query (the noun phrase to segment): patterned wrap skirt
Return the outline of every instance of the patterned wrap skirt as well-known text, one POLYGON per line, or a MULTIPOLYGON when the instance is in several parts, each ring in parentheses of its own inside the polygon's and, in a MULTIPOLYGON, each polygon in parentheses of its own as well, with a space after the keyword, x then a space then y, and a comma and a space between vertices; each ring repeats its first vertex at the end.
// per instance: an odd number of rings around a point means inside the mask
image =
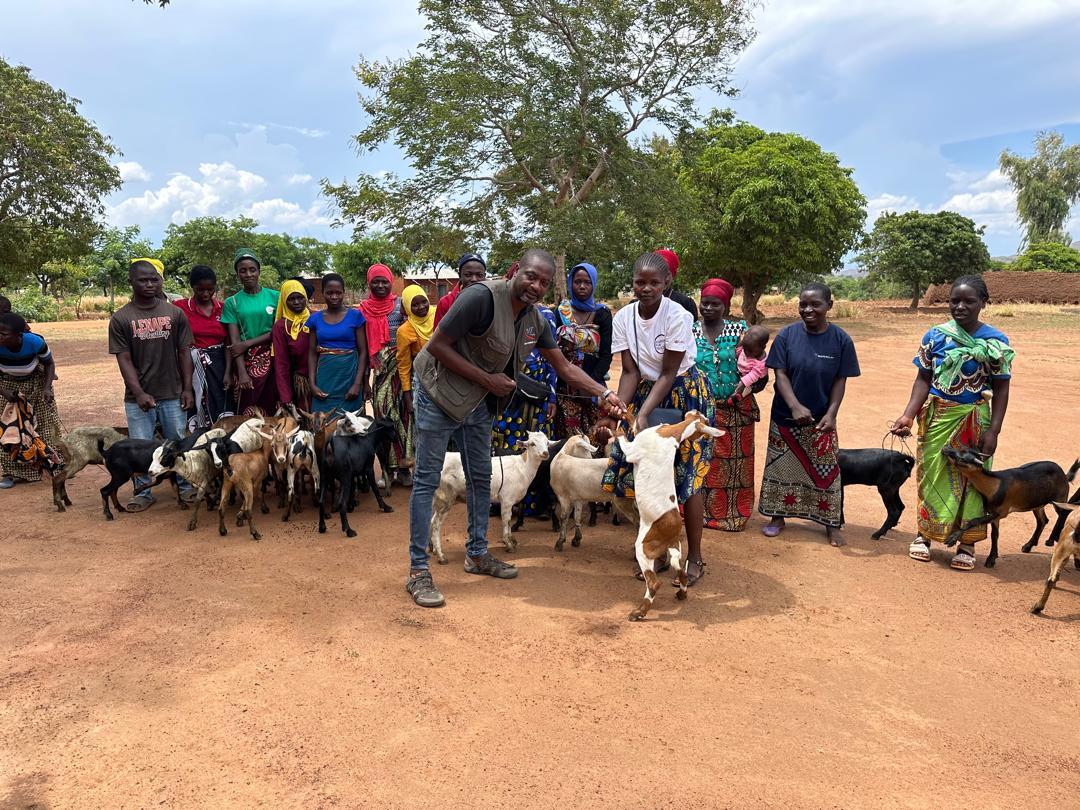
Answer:
POLYGON ((395 424, 400 435, 400 440, 390 445, 390 467, 394 469, 406 469, 411 467, 414 460, 416 431, 412 414, 405 405, 397 363, 396 344, 386 344, 375 356, 372 362, 374 367, 373 384, 373 410, 375 418, 389 417, 395 424))
POLYGON ((703 488, 705 504, 704 524, 707 528, 733 532, 743 531, 754 508, 755 427, 761 416, 754 395, 747 395, 728 405, 728 400, 717 400, 715 410, 715 427, 725 430, 727 434, 712 441, 712 458, 703 488))
MULTIPOLYGON (((48 447, 57 449, 61 438, 62 429, 55 400, 47 403, 44 398, 46 368, 40 365, 26 377, 14 376, 0 371, 0 387, 22 393, 33 409, 35 430, 48 447)), ((0 468, 3 476, 29 482, 38 482, 41 478, 40 466, 13 459, 6 447, 0 454, 0 468)))
POLYGON ((814 425, 783 427, 772 420, 769 431, 768 446, 760 497, 759 512, 768 517, 801 518, 811 520, 827 527, 841 527, 843 523, 843 498, 838 457, 838 442, 836 430, 821 434, 814 425))
MULTIPOLYGON (((712 442, 704 440, 682 442, 679 447, 674 460, 675 487, 678 503, 684 503, 704 486, 712 455, 712 442)), ((714 420, 714 406, 706 379, 695 366, 676 379, 671 391, 657 407, 664 408, 676 408, 684 413, 697 409, 712 425, 714 420)), ((634 498, 633 465, 627 462, 617 442, 613 446, 612 455, 603 479, 604 490, 626 498, 634 498)), ((622 425, 623 430, 629 432, 639 410, 655 382, 643 379, 639 384, 622 425)))
POLYGON ((249 348, 242 359, 252 385, 252 389, 237 389, 237 413, 252 416, 267 416, 273 414, 276 409, 277 399, 277 390, 272 368, 272 349, 269 343, 249 348))

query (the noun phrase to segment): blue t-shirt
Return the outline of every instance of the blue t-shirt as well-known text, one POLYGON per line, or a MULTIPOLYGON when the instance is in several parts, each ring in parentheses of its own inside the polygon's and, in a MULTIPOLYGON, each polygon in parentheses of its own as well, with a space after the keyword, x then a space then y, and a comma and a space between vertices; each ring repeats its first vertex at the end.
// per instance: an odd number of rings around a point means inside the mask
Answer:
POLYGON ((18 351, 13 352, 0 345, 0 370, 12 376, 21 377, 27 376, 35 371, 40 363, 46 362, 51 356, 50 351, 43 337, 35 333, 22 333, 22 345, 18 351))
MULTIPOLYGON (((826 412, 832 387, 836 378, 860 377, 860 370, 853 341, 845 331, 831 322, 824 333, 811 334, 800 320, 781 329, 770 348, 766 363, 768 368, 785 370, 797 400, 812 413, 815 421, 820 420, 826 412)), ((772 419, 783 426, 795 426, 790 409, 778 391, 773 398, 772 419)))
MULTIPOLYGON (((935 326, 925 333, 913 362, 919 369, 931 372, 932 378, 930 393, 941 398, 963 404, 971 404, 979 401, 983 392, 991 389, 993 379, 1009 379, 1011 375, 1003 373, 999 364, 981 364, 969 358, 961 367, 961 377, 947 386, 944 381, 937 379, 936 372, 944 360, 946 351, 956 348, 956 343, 935 326)), ((983 323, 972 336, 977 339, 996 339, 1008 345, 1007 335, 983 323)))
POLYGON ((318 346, 325 349, 343 350, 356 349, 356 330, 364 327, 365 319, 363 315, 359 310, 350 307, 346 311, 345 317, 339 323, 331 324, 326 322, 323 311, 312 313, 306 324, 316 336, 318 346))

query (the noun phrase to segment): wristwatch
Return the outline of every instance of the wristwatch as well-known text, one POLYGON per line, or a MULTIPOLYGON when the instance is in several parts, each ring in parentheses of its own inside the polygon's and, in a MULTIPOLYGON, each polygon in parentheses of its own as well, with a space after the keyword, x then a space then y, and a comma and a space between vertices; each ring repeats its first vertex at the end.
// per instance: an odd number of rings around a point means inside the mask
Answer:
POLYGON ((606 401, 610 395, 616 395, 615 392, 610 389, 605 389, 600 398, 602 401, 606 401))

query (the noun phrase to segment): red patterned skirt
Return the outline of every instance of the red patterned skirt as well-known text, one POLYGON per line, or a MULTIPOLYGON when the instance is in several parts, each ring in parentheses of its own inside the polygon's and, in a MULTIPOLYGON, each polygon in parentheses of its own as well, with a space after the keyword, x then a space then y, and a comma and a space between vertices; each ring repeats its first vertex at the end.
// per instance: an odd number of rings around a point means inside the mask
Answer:
POLYGON ((742 398, 731 406, 721 399, 715 402, 715 426, 725 430, 727 434, 713 441, 712 460, 702 488, 704 496, 704 524, 707 528, 733 532, 743 531, 754 507, 754 472, 755 424, 761 418, 753 395, 742 398))

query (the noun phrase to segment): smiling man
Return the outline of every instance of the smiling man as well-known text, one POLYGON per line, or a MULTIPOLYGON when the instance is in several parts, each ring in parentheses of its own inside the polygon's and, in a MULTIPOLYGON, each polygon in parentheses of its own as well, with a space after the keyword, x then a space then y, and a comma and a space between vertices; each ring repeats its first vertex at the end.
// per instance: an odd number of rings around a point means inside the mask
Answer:
POLYGON ((554 258, 546 251, 535 249, 526 251, 513 278, 480 282, 465 289, 415 360, 413 394, 417 433, 413 490, 410 499, 410 574, 405 587, 418 606, 439 607, 445 600, 434 584, 427 565, 433 495, 439 483, 449 439, 453 437, 462 455, 462 464, 468 480, 468 536, 465 572, 508 580, 517 576, 517 568, 493 557, 488 550, 487 533, 490 505, 492 401, 512 397, 517 387, 515 379, 535 347, 566 383, 586 394, 601 397, 608 409, 620 414, 625 408, 616 395, 567 361, 557 347, 546 320, 537 306, 547 291, 555 270, 554 258))

